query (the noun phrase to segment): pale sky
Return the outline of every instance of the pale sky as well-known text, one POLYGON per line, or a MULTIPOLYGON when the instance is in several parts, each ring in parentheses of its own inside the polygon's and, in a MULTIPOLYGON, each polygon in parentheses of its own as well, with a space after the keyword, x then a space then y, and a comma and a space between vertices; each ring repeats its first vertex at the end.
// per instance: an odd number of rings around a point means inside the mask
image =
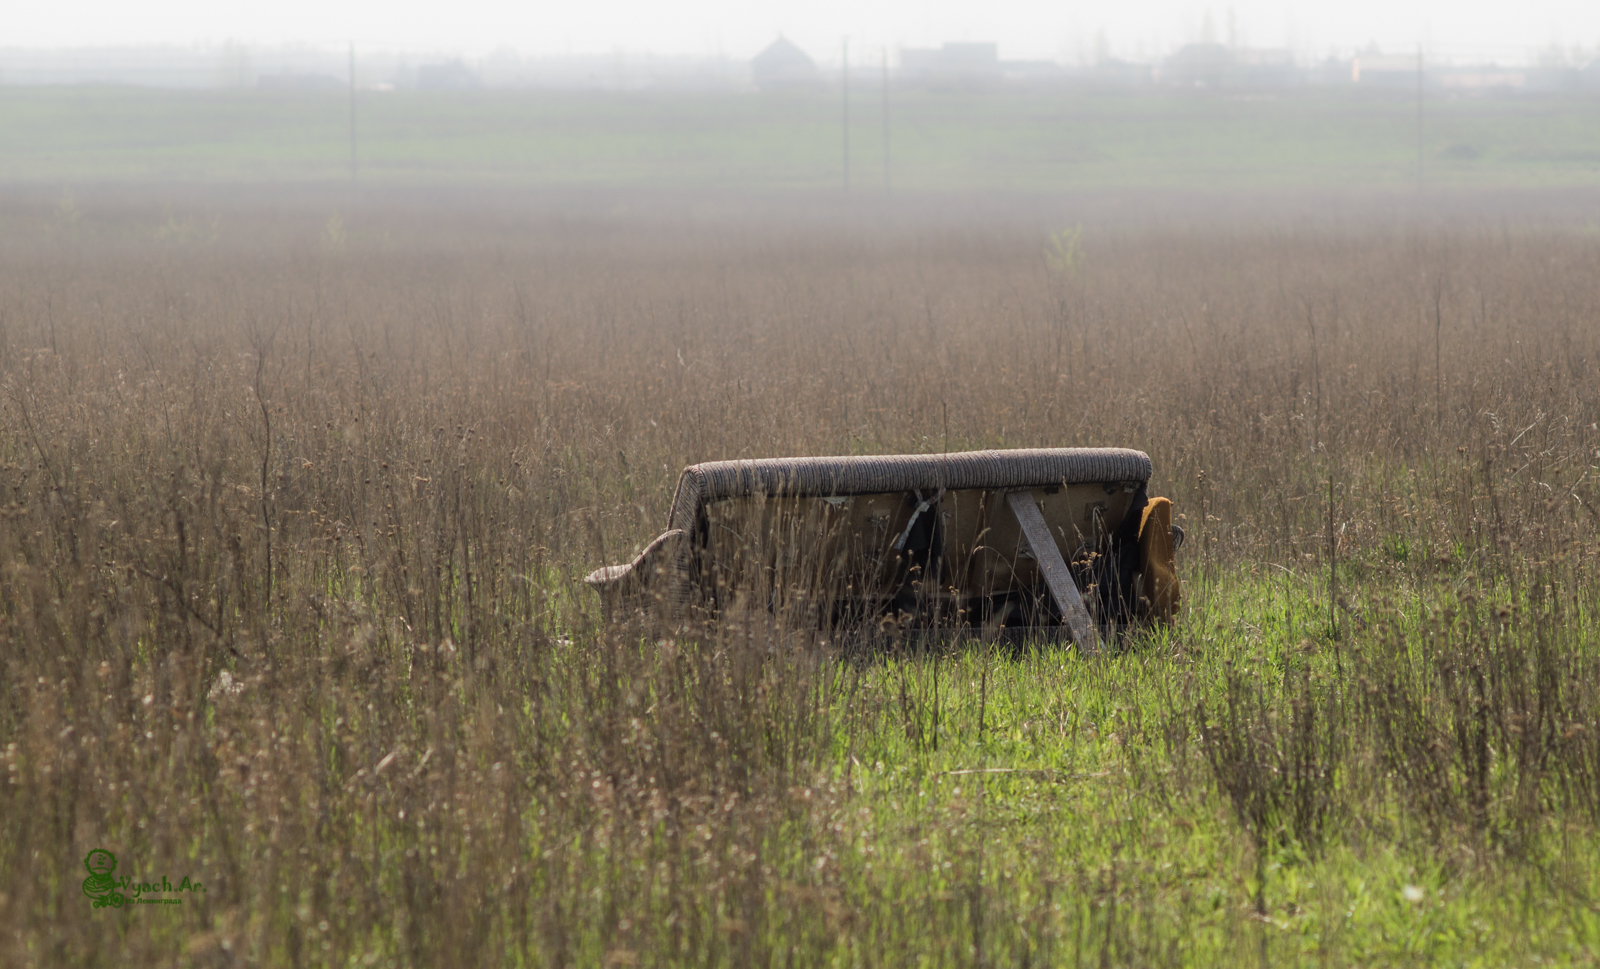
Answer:
POLYGON ((1386 51, 1413 51, 1420 42, 1433 56, 1514 61, 1555 44, 1595 52, 1600 46, 1600 0, 1501 0, 1241 0, 1211 4, 1172 0, 1088 0, 1084 2, 909 0, 686 0, 585 0, 502 2, 491 0, 279 0, 248 3, 202 0, 15 0, 4 18, 0 47, 44 47, 219 43, 230 40, 256 45, 342 46, 348 39, 368 50, 447 52, 473 56, 510 48, 524 54, 597 53, 615 51, 750 56, 782 32, 824 63, 837 60, 841 37, 848 35, 855 50, 934 45, 947 40, 996 40, 1002 57, 1074 59, 1092 53, 1102 32, 1115 56, 1154 56, 1201 36, 1208 14, 1217 40, 1228 41, 1230 20, 1241 44, 1291 48, 1308 55, 1376 43, 1386 51))

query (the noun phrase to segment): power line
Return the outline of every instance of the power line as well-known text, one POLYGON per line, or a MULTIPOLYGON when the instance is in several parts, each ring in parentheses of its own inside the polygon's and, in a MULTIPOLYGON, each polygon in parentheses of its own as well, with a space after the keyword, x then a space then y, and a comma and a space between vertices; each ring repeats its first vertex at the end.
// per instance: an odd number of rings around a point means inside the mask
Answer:
POLYGON ((353 40, 349 42, 349 159, 350 182, 352 190, 356 189, 358 172, 356 113, 356 92, 357 88, 355 50, 353 40))
POLYGON ((850 191, 849 84, 848 61, 848 37, 843 37, 842 42, 842 154, 843 188, 846 195, 850 191))
POLYGON ((882 131, 883 153, 883 186, 885 195, 890 194, 890 103, 889 99, 890 83, 888 48, 884 47, 882 53, 882 131))

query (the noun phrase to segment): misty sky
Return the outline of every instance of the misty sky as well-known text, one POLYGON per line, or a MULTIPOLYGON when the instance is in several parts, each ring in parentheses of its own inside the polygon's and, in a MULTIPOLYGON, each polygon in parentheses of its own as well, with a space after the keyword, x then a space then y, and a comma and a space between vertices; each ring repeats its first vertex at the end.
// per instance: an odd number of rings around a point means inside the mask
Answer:
POLYGON ((276 0, 251 4, 213 0, 38 0, 9 5, 0 46, 59 47, 240 41, 255 45, 342 45, 347 38, 368 49, 409 50, 476 55, 507 47, 526 54, 594 53, 618 50, 748 57, 781 31, 822 61, 836 60, 842 34, 862 53, 882 47, 931 45, 946 40, 997 40, 1003 57, 1076 59, 1092 56, 1102 32, 1113 54, 1124 57, 1154 56, 1202 36, 1208 19, 1217 40, 1234 39, 1253 46, 1290 47, 1308 55, 1376 43, 1393 51, 1414 50, 1419 42, 1438 57, 1516 60, 1554 44, 1593 51, 1600 46, 1600 2, 1568 0, 1316 0, 1241 0, 1210 5, 1176 0, 1062 2, 915 0, 692 0, 573 0, 512 3, 492 0, 276 0))

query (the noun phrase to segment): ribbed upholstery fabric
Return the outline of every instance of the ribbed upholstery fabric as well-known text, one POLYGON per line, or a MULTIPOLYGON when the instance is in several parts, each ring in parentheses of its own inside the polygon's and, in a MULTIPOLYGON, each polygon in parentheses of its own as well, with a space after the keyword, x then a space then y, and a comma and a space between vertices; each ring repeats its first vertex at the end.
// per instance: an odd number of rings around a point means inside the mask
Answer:
MULTIPOLYGON (((688 466, 682 473, 669 515, 668 527, 693 536, 700 511, 706 503, 728 498, 758 496, 799 496, 832 497, 895 492, 981 489, 994 490, 1033 488, 1096 482, 1147 483, 1153 468, 1146 453, 1121 447, 996 450, 919 455, 833 456, 721 461, 688 466)), ((666 602, 681 607, 692 599, 689 564, 693 543, 678 543, 667 565, 666 588, 656 590, 666 602)), ((597 587, 622 578, 627 568, 614 572, 598 570, 586 580, 597 587)))
POLYGON ((925 455, 841 456, 784 458, 709 462, 688 467, 682 473, 669 516, 668 528, 693 529, 703 503, 720 499, 760 495, 828 497, 906 491, 1031 488, 1094 482, 1147 482, 1152 472, 1149 456, 1141 451, 1117 448, 1059 448, 974 451, 925 455))
POLYGON ((692 601, 691 570, 692 542, 670 540, 694 535, 702 508, 709 502, 739 497, 827 497, 919 491, 928 494, 939 491, 1027 489, 1088 483, 1146 483, 1153 469, 1145 452, 1117 447, 995 450, 923 455, 840 456, 721 461, 688 466, 682 473, 669 515, 669 531, 650 544, 633 563, 596 569, 584 580, 607 596, 656 596, 670 608, 680 608, 692 601))

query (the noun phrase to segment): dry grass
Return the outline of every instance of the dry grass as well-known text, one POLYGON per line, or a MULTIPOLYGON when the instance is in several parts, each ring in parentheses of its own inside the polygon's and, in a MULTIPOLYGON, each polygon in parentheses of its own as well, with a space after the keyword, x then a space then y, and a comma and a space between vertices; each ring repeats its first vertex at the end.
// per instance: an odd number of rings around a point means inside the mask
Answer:
MULTIPOLYGON (((343 217, 292 199, 185 219, 141 202, 79 201, 77 213, 16 201, 0 251, 0 746, 0 960, 8 964, 457 964, 1088 961, 1159 962, 1224 953, 1271 960, 1162 869, 1154 834, 1106 826, 1087 848, 1053 828, 1033 786, 964 797, 928 780, 942 769, 1023 765, 1004 745, 1054 718, 1052 757, 1093 757, 1081 796, 1123 805, 1147 794, 1164 833, 1201 828, 1222 894, 1270 922, 1273 850, 1477 873, 1490 894, 1524 883, 1563 912, 1582 912, 1594 885, 1540 861, 1559 844, 1583 859, 1600 819, 1600 709, 1592 689, 1600 543, 1600 239, 1511 222, 1090 226, 1070 272, 1047 268, 1043 227, 1019 221, 666 221, 396 205, 343 217), (1190 534, 1182 565, 1202 606, 1171 635, 1099 664, 968 655, 862 667, 804 650, 771 654, 733 641, 644 644, 600 629, 577 575, 628 555, 658 530, 682 464, 735 456, 916 451, 1110 444, 1147 449, 1190 534), (77 890, 86 851, 104 845, 136 873, 201 876, 208 892, 173 911, 93 911, 77 890), (940 805, 909 828, 898 799, 919 788, 940 805), (872 779, 911 769, 910 789, 872 779)), ((1389 952, 1349 928, 1320 938, 1334 962, 1389 952)))

